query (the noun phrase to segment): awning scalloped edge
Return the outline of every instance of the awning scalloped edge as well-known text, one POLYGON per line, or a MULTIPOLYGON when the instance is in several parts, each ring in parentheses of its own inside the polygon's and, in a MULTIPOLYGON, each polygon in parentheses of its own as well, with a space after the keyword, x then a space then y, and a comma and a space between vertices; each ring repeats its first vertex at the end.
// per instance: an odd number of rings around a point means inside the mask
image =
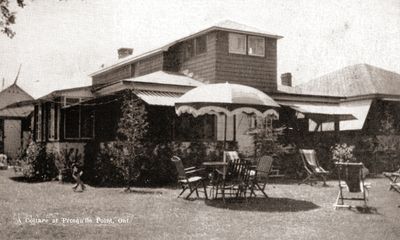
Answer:
POLYGON ((274 109, 269 109, 263 112, 260 111, 254 108, 248 107, 243 107, 237 108, 232 111, 230 111, 222 107, 214 106, 207 106, 197 109, 191 106, 183 105, 176 108, 176 114, 179 116, 184 113, 192 114, 195 118, 202 115, 209 114, 217 115, 221 113, 225 114, 227 116, 231 116, 236 115, 240 113, 253 114, 260 117, 267 117, 275 119, 279 119, 279 113, 274 109))

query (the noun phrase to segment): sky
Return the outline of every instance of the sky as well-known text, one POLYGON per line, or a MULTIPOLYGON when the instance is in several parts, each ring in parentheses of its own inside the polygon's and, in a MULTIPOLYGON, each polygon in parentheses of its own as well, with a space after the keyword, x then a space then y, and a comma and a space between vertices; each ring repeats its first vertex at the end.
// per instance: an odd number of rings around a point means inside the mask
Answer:
POLYGON ((17 13, 16 23, 13 27, 17 34, 12 40, 0 34, 0 79, 5 78, 6 87, 14 82, 20 64, 23 65, 17 82, 23 89, 36 98, 58 89, 90 85, 92 81, 88 75, 99 69, 101 65, 111 63, 117 60, 117 49, 121 47, 132 47, 136 53, 151 50, 224 20, 231 20, 285 37, 278 41, 278 76, 285 72, 291 72, 293 76, 293 85, 299 84, 314 78, 352 64, 365 63, 400 73, 400 0, 274 0, 214 0, 210 1, 190 0, 173 0, 167 1, 157 0, 27 0, 27 6, 23 9, 12 7, 17 13))

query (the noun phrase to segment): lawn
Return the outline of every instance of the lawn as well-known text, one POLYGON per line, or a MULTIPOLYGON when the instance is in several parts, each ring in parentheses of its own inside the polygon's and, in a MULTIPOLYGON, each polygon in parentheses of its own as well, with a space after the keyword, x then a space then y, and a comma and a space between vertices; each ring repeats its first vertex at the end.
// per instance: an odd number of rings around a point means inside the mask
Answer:
POLYGON ((271 199, 255 199, 248 202, 230 202, 224 205, 221 201, 207 201, 201 200, 189 201, 176 198, 180 190, 173 188, 137 188, 131 193, 124 193, 121 188, 95 188, 89 186, 84 193, 72 192, 72 184, 61 184, 57 182, 29 183, 13 180, 14 173, 9 170, 0 172, 0 239, 382 239, 400 239, 400 195, 388 190, 388 182, 382 178, 368 179, 372 184, 369 205, 375 210, 367 213, 344 209, 334 210, 332 206, 338 192, 334 181, 328 182, 329 187, 301 185, 291 182, 269 184, 266 189, 271 199))

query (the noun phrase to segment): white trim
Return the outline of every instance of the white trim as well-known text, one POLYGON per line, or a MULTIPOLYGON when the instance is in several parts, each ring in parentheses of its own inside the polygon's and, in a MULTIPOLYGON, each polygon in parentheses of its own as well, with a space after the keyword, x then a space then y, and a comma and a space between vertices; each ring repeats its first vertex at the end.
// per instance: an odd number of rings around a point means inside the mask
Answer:
POLYGON ((215 106, 210 106, 202 107, 199 109, 195 109, 194 107, 186 105, 185 105, 178 107, 176 110, 176 114, 179 116, 184 113, 187 113, 192 115, 195 117, 197 117, 205 114, 209 114, 218 115, 222 113, 229 117, 243 113, 250 114, 254 114, 261 117, 270 117, 274 119, 279 119, 279 114, 276 110, 272 109, 269 109, 264 112, 262 112, 254 108, 248 107, 244 107, 238 108, 232 111, 227 110, 226 108, 215 106))

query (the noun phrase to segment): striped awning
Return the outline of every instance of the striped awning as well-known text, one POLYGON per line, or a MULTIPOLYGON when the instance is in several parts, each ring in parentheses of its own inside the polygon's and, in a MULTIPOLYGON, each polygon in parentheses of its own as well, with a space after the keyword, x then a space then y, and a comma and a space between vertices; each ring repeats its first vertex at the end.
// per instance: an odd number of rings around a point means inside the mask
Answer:
POLYGON ((180 96, 182 96, 182 93, 170 92, 159 91, 141 90, 136 90, 134 93, 145 102, 150 105, 165 106, 174 106, 175 103, 180 96))

